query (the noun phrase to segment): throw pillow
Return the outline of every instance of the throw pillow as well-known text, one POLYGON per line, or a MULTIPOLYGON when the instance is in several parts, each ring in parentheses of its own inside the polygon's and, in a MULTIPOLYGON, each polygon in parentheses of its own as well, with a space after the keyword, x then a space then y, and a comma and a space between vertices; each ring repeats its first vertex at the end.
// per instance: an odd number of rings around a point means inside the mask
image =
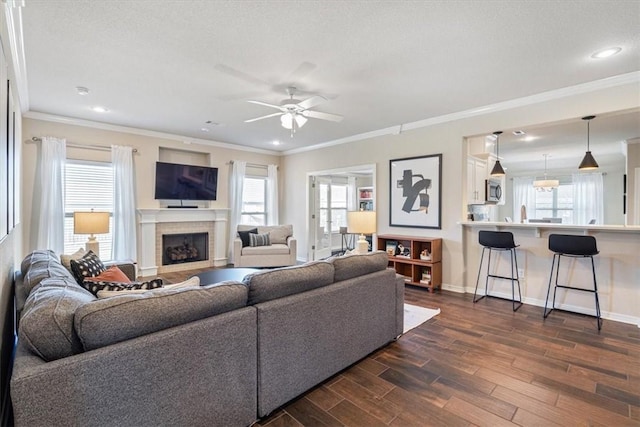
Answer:
POLYGON ((120 291, 136 289, 140 289, 147 290, 159 288, 163 286, 163 280, 159 278, 143 282, 132 282, 126 283, 120 282, 98 281, 85 280, 82 285, 86 289, 96 296, 98 292, 103 290, 110 291, 120 291))
POLYGON ((82 258, 87 252, 86 248, 81 248, 72 254, 68 255, 69 254, 64 254, 60 255, 60 259, 63 266, 67 268, 70 272, 71 270, 71 260, 77 260, 82 258))
MULTIPOLYGON (((134 294, 147 292, 151 291, 148 289, 129 289, 125 290, 117 290, 113 291, 107 290, 101 290, 97 292, 97 296, 99 299, 112 297, 116 296, 134 294)), ((193 277, 191 278, 179 283, 167 285, 151 290, 152 293, 160 289, 164 290, 173 289, 179 289, 191 287, 200 287, 200 281, 199 277, 193 277)))
POLYGON ((77 260, 71 260, 70 262, 72 273, 79 284, 83 283, 85 278, 98 276, 100 274, 105 270, 105 267, 97 255, 95 255, 90 249, 83 257, 77 260))
POLYGON ((250 234, 257 234, 258 232, 257 228, 254 228, 249 230, 243 231, 238 231, 238 234, 242 242, 242 247, 246 247, 250 245, 250 234))
POLYGON ((88 277, 83 280, 85 281, 110 282, 131 283, 131 281, 127 275, 117 266, 113 265, 115 266, 111 266, 104 271, 98 275, 94 277, 88 277))
POLYGON ((271 245, 269 236, 269 232, 264 234, 250 234, 250 242, 249 242, 251 247, 264 246, 269 246, 271 245))

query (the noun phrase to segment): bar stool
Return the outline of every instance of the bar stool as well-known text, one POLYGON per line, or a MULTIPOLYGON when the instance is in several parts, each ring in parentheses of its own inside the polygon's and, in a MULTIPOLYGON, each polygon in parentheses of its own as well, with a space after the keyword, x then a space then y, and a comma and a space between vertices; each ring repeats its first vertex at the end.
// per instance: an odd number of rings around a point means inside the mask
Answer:
POLYGON ((550 313, 555 309, 555 301, 557 288, 561 288, 594 293, 595 297, 595 303, 597 324, 598 330, 601 330, 602 321, 599 302, 594 261, 593 256, 598 254, 596 243, 596 239, 592 236, 550 234, 548 242, 548 248, 554 253, 543 317, 547 318, 550 313), (590 258, 593 278, 593 289, 582 288, 558 284, 558 277, 560 266, 560 258, 564 256, 576 258, 590 258), (554 271, 555 269, 555 280, 552 307, 547 312, 547 307, 554 271))
POLYGON ((486 296, 503 299, 506 298, 496 297, 488 294, 488 277, 511 280, 513 311, 517 311, 522 305, 521 291, 520 286, 515 248, 519 246, 515 244, 512 232, 479 231, 479 242, 483 247, 482 253, 474 295, 473 303, 475 303, 486 296), (493 250, 502 251, 510 251, 511 273, 510 277, 489 274, 490 270, 491 254, 493 250), (489 252, 487 266, 487 273, 485 283, 485 294, 478 298, 476 296, 485 252, 488 248, 489 252), (517 283, 519 299, 515 301, 515 283, 517 283))

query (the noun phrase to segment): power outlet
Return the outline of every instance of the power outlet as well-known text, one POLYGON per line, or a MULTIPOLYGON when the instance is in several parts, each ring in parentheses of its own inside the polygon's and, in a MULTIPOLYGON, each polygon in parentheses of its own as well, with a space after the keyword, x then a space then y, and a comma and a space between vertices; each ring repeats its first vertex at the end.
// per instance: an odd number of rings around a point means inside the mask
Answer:
POLYGON ((518 268, 518 277, 519 279, 523 279, 525 275, 524 270, 523 268, 518 268))

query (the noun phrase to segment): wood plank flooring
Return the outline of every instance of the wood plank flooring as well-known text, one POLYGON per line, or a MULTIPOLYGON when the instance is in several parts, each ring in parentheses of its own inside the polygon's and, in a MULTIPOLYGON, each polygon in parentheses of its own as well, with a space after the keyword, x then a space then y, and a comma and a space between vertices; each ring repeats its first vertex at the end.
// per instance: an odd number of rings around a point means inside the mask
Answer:
MULTIPOLYGON (((543 322, 541 307, 525 305, 516 313, 511 312, 511 302, 489 298, 473 304, 470 296, 443 291, 432 294, 424 290, 407 286, 405 296, 406 303, 442 310, 439 315, 402 336, 399 340, 377 351, 255 424, 256 427, 321 426, 564 426, 640 426, 640 330, 637 326, 605 320, 601 333, 597 331, 595 319, 577 314, 555 311, 543 322)), ((198 271, 162 275, 171 281, 178 281, 198 271)))

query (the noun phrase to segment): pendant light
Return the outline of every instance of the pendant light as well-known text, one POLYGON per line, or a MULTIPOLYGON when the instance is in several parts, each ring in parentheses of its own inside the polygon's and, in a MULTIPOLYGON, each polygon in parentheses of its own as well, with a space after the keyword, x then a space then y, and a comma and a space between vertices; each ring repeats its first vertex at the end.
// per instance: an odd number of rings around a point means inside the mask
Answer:
POLYGON ((505 172, 503 168, 500 163, 499 156, 499 135, 503 133, 502 131, 496 131, 492 133, 496 136, 496 161, 491 171, 490 175, 493 176, 504 176, 505 172))
POLYGON ((592 115, 583 117, 581 119, 587 121, 587 150, 584 157, 581 162, 579 166, 579 170, 591 170, 596 169, 600 166, 598 164, 592 155, 589 146, 590 142, 589 137, 590 139, 590 120, 594 119, 596 116, 592 115))
POLYGON ((537 191, 542 192, 549 192, 560 185, 558 180, 553 180, 547 179, 547 160, 548 154, 543 154, 545 159, 544 180, 536 180, 533 182, 533 186, 537 191))

